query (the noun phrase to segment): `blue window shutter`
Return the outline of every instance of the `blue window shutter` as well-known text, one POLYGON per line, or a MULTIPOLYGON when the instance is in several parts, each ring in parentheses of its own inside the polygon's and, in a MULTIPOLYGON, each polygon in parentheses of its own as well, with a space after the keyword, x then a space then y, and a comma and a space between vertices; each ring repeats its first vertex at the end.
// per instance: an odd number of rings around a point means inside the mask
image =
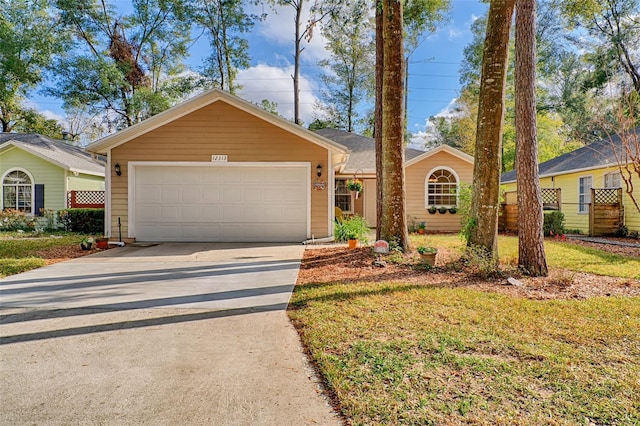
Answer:
POLYGON ((39 209, 44 208, 44 184, 35 184, 35 208, 33 213, 38 216, 42 215, 41 214, 39 209))

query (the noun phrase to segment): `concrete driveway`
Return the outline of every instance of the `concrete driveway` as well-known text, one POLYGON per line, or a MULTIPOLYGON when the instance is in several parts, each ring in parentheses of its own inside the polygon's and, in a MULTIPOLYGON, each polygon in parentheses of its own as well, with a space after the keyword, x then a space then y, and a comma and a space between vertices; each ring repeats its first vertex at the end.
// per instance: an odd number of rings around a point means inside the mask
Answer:
POLYGON ((337 425, 340 421, 320 393, 317 381, 306 363, 297 334, 287 318, 285 310, 298 272, 303 246, 219 244, 164 244, 152 246, 116 248, 102 253, 46 267, 0 280, 0 424, 108 424, 337 425))

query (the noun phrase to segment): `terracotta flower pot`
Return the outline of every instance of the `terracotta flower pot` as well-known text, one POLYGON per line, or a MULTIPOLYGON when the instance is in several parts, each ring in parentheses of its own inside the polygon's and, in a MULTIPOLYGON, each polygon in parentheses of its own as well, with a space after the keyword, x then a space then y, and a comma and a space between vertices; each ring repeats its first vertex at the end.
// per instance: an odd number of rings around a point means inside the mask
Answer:
POLYGON ((435 253, 428 253, 422 254, 420 255, 422 259, 423 263, 433 266, 435 265, 437 252, 435 253))
POLYGON ((358 240, 356 239, 349 239, 348 242, 348 247, 349 249, 353 249, 357 247, 358 243, 358 240))
POLYGON ((96 242, 96 247, 100 249, 107 249, 108 247, 108 239, 106 238, 98 238, 94 241, 96 242))

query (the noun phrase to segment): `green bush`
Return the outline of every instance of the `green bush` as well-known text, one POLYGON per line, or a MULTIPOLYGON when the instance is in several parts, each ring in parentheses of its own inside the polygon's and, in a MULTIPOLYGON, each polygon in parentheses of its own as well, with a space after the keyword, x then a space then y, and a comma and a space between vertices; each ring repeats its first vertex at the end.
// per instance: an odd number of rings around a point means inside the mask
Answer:
POLYGON ((354 238, 362 241, 366 241, 366 236, 369 229, 366 220, 360 216, 353 216, 342 221, 342 223, 336 223, 334 229, 334 234, 335 240, 343 242, 354 238))
POLYGON ((76 232, 86 234, 93 234, 102 235, 104 232, 104 209, 80 208, 75 209, 60 210, 58 213, 59 222, 63 224, 66 231, 76 232))
POLYGON ((5 231, 15 231, 20 230, 25 231, 30 230, 34 230, 37 222, 37 218, 33 216, 27 216, 24 212, 11 209, 6 209, 1 211, 0 212, 0 230, 5 231))
POLYGON ((564 222, 565 218, 563 213, 559 211, 552 211, 544 214, 544 222, 543 227, 545 236, 556 235, 564 235, 565 233, 564 222))

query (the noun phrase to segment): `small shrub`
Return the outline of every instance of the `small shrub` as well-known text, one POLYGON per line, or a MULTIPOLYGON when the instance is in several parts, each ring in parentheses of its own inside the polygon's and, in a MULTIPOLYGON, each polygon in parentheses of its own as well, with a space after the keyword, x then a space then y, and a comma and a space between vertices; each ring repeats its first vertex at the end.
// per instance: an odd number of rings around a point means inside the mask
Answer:
POLYGON ((559 211, 552 211, 544 214, 544 222, 543 227, 545 236, 560 235, 565 235, 564 222, 565 218, 563 213, 559 211))
POLYGON ((415 217, 411 216, 407 216, 407 223, 408 231, 411 232, 417 232, 418 228, 418 222, 417 222, 415 217))
POLYGON ((102 235, 104 232, 104 209, 95 209, 86 208, 82 209, 72 209, 62 210, 58 212, 58 216, 59 220, 67 231, 76 232, 86 234, 97 234, 102 235))
POLYGON ((460 231, 460 236, 464 241, 467 244, 471 236, 471 234, 477 226, 477 218, 473 217, 468 217, 463 223, 463 225, 460 231))
POLYGON ((476 246, 468 246, 462 259, 476 276, 483 278, 497 277, 501 275, 498 261, 492 259, 491 254, 486 252, 482 247, 476 246))
POLYGON ((617 237, 621 237, 623 238, 628 236, 629 235, 629 231, 627 226, 623 224, 619 224, 619 225, 614 235, 617 237))
POLYGON ((45 222, 44 231, 52 231, 58 229, 57 218, 56 211, 52 209, 48 209, 40 208, 40 214, 42 218, 44 218, 45 222))
POLYGON ((629 236, 630 238, 639 239, 640 237, 640 232, 635 230, 629 232, 629 236))
POLYGON ((353 216, 342 221, 342 223, 336 223, 334 229, 334 234, 336 241, 340 241, 343 242, 354 238, 362 241, 366 241, 366 236, 369 230, 366 220, 360 216, 353 216))
POLYGON ((565 233, 567 234, 582 235, 583 231, 580 229, 565 229, 565 233))
POLYGON ((24 212, 11 209, 0 211, 0 230, 7 231, 19 231, 34 230, 37 222, 37 218, 33 216, 27 216, 24 212))

